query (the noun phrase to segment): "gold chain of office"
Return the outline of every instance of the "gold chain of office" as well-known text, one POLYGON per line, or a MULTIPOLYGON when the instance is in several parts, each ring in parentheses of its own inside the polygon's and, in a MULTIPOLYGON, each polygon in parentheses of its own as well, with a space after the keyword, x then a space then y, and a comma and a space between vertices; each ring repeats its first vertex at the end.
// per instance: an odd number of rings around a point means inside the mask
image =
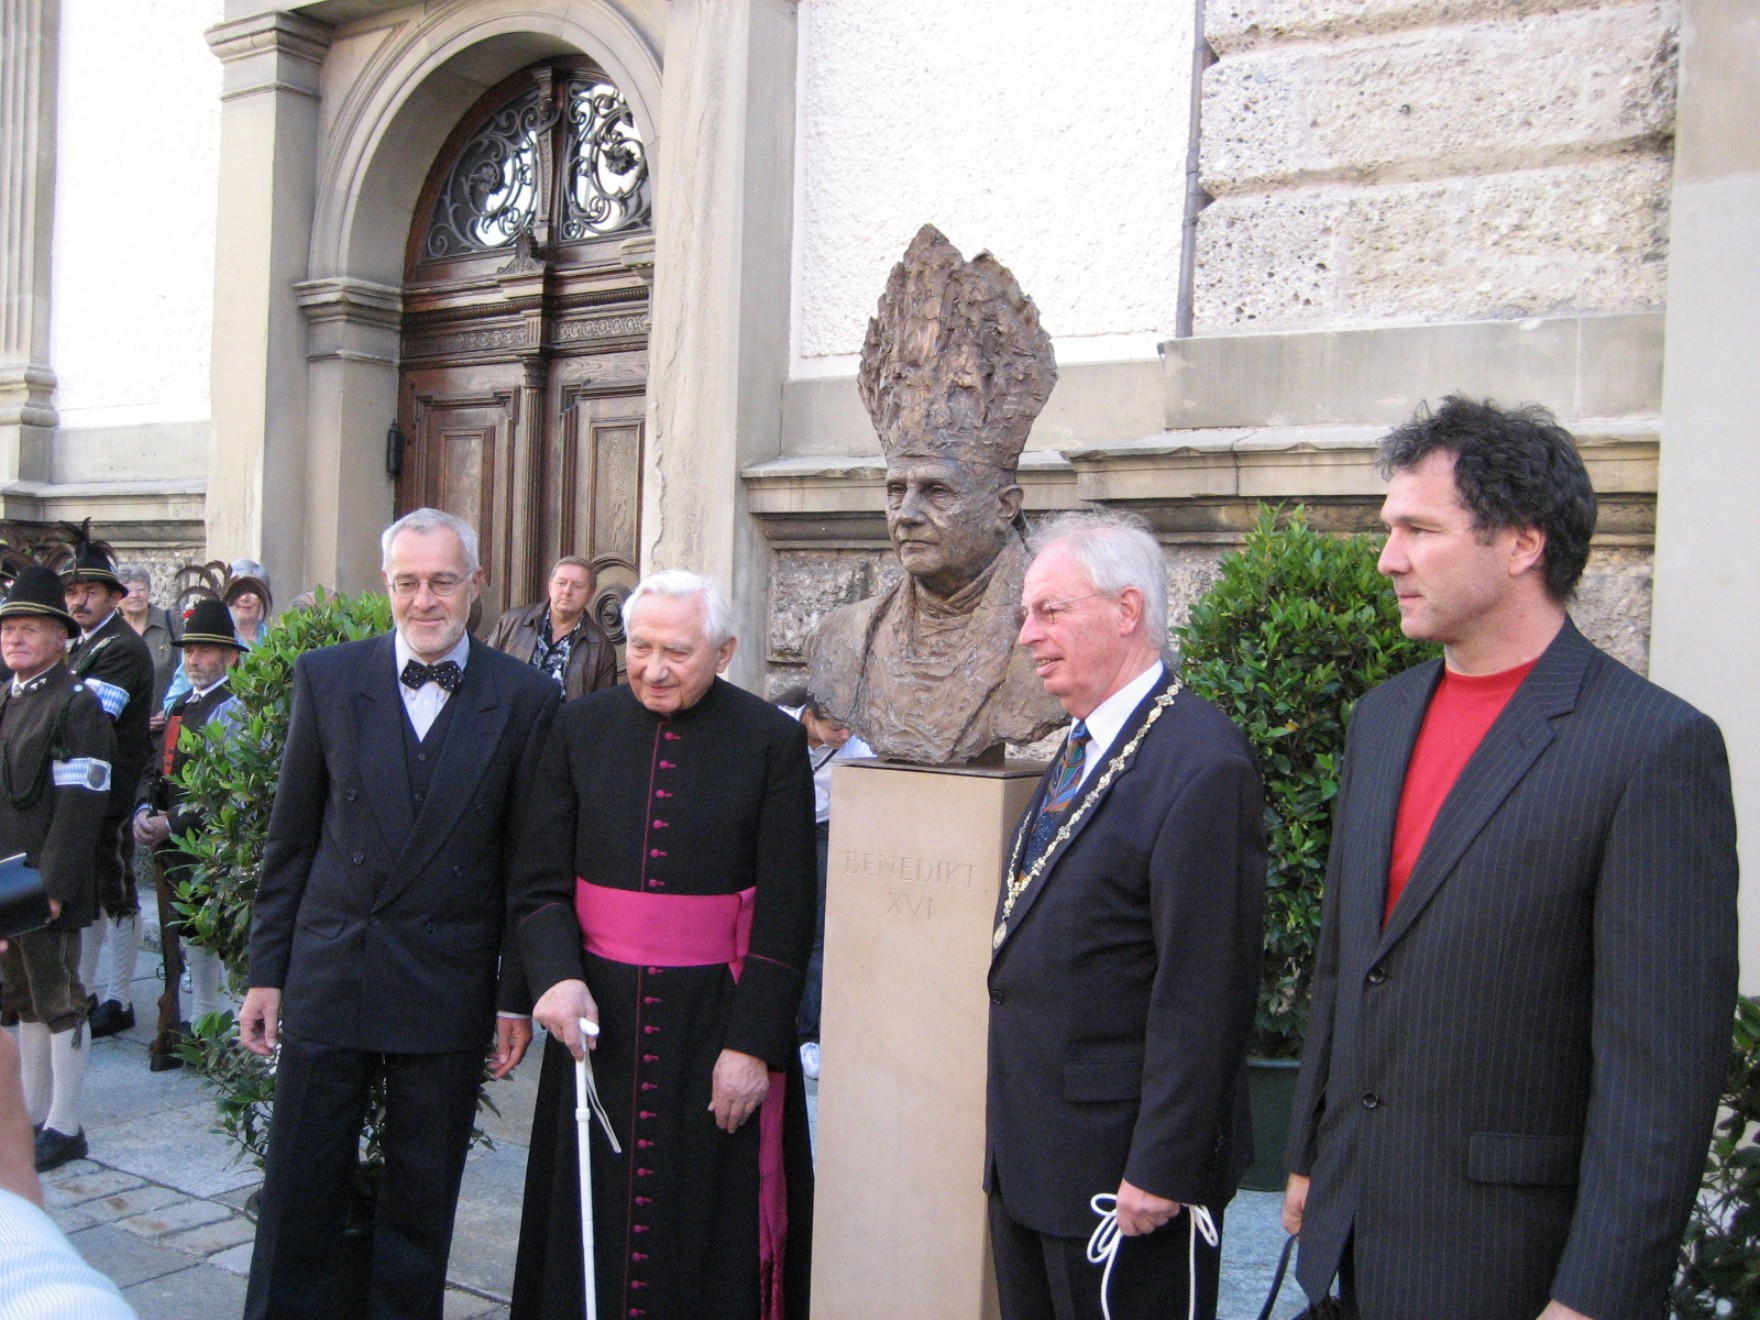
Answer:
POLYGON ((1069 819, 1064 822, 1029 870, 1022 874, 1019 869, 1021 851, 1031 832, 1032 819, 1025 819, 1018 830, 1007 873, 1010 877, 1001 917, 993 935, 993 952, 999 950, 1007 934, 1009 917, 1019 897, 1039 877, 1052 854, 1065 842, 1093 804, 1122 770, 1166 708, 1170 706, 1181 689, 1181 681, 1176 677, 1155 699, 1155 705, 1136 734, 1108 763, 1098 780, 1069 819))

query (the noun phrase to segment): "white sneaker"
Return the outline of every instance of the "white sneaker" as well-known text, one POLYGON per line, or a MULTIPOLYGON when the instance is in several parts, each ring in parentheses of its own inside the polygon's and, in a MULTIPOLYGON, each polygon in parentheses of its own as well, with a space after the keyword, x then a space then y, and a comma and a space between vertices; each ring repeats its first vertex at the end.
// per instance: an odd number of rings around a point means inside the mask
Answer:
POLYGON ((803 1071, 806 1078, 810 1080, 818 1080, 820 1073, 820 1046, 818 1042, 804 1042, 799 1048, 803 1071))

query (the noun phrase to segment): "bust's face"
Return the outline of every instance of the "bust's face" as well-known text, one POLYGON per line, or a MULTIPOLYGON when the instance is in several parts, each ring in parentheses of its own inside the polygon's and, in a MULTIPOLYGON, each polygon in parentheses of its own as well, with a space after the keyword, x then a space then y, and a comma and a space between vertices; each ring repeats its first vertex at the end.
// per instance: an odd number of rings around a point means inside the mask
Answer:
POLYGON ((948 597, 974 580, 997 557, 1020 507, 1022 491, 1009 475, 981 465, 967 465, 944 459, 904 457, 887 468, 887 529, 903 567, 938 596, 948 597))

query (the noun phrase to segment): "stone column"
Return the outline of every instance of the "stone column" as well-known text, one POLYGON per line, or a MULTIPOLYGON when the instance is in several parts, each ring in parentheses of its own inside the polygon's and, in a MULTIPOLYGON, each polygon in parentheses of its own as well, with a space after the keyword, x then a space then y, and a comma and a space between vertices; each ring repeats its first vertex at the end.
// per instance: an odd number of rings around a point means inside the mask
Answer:
POLYGON ((1670 222, 1668 285, 1651 661, 1651 676, 1713 716, 1721 726, 1732 763, 1744 877, 1742 962, 1744 989, 1760 991, 1760 711, 1753 701, 1755 664, 1760 648, 1760 528, 1753 503, 1760 494, 1760 427, 1752 396, 1760 342, 1760 144, 1753 127, 1760 122, 1760 13, 1751 0, 1681 0, 1679 99, 1670 222))
POLYGON ((728 677, 754 688, 762 676, 770 552, 747 507, 740 468, 780 454, 782 388, 788 365, 796 36, 794 0, 673 0, 668 9, 660 138, 657 152, 656 247, 646 479, 643 504, 643 571, 678 566, 712 574, 729 591, 742 644, 728 677))
POLYGON ((0 482, 50 480, 50 443, 58 420, 53 404, 55 377, 49 365, 52 221, 56 155, 55 130, 60 0, 0 0, 0 482))
POLYGON ((307 543, 307 513, 313 513, 307 488, 307 327, 293 287, 306 273, 316 192, 315 165, 319 133, 319 70, 330 40, 331 27, 293 13, 273 11, 222 22, 206 33, 211 47, 224 66, 212 382, 213 433, 208 480, 208 553, 225 559, 247 554, 262 559, 278 585, 300 589, 314 580, 315 565, 307 543))
POLYGON ((317 582, 351 592, 380 586, 380 549, 372 533, 391 522, 395 490, 385 464, 386 433, 397 415, 401 290, 353 278, 339 277, 298 283, 292 291, 309 327, 309 360, 304 521, 305 574, 297 590, 317 582))

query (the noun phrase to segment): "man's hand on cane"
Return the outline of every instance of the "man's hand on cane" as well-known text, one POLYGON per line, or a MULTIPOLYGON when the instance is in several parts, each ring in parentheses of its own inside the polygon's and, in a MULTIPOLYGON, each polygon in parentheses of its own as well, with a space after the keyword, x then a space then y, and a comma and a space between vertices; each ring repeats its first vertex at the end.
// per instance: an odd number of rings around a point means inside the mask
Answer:
POLYGON ((597 1006, 583 980, 569 979, 554 983, 538 1000, 533 1009, 532 1018, 568 1049, 576 1060, 584 1058, 586 1049, 596 1048, 596 1039, 584 1039, 578 1021, 583 1018, 596 1025, 600 1021, 597 1006))

